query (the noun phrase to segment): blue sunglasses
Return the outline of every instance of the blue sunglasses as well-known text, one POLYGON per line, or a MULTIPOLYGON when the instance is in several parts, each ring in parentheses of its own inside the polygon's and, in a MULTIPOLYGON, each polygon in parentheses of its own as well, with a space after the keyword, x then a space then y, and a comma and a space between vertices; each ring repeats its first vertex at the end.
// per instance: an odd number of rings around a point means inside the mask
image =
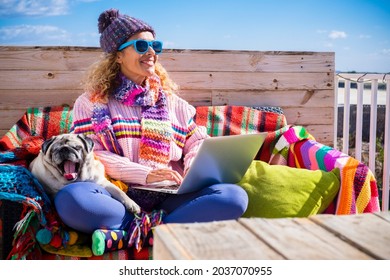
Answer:
POLYGON ((152 48, 156 54, 160 54, 162 52, 163 46, 162 48, 163 44, 161 41, 152 40, 154 41, 148 41, 141 39, 137 39, 139 40, 133 40, 123 43, 118 49, 118 51, 120 51, 131 45, 134 45, 134 48, 138 54, 144 54, 148 51, 149 47, 153 47, 152 48))

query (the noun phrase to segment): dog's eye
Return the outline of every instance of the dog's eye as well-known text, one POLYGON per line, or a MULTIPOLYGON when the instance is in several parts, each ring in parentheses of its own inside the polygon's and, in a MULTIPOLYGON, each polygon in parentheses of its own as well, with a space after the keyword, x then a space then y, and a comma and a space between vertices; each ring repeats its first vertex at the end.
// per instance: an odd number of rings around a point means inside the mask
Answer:
POLYGON ((78 151, 82 150, 82 147, 80 146, 77 146, 73 147, 73 148, 78 151))

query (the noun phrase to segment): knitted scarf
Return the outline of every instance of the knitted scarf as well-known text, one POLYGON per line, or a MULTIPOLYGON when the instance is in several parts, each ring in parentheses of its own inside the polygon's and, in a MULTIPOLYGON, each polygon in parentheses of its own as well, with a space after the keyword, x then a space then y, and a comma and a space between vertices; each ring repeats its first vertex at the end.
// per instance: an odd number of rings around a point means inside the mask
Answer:
MULTIPOLYGON (((155 76, 148 78, 144 87, 137 84, 126 78, 122 73, 118 75, 120 85, 113 94, 113 98, 118 101, 127 106, 141 106, 141 136, 139 158, 139 163, 154 168, 163 168, 167 166, 169 159, 170 144, 172 133, 172 128, 167 107, 166 93, 162 90, 159 78, 155 76)), ((116 138, 111 123, 110 113, 107 104, 95 103, 93 111, 92 122, 95 133, 99 136, 106 149, 123 156, 123 152, 116 138)))

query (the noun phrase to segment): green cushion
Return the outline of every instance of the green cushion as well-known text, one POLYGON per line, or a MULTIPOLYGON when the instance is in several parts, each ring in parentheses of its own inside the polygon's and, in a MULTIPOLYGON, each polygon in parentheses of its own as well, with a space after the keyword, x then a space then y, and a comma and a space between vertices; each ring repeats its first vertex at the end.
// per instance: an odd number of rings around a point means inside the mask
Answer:
POLYGON ((247 192, 249 197, 249 204, 247 209, 243 216, 248 217, 282 218, 285 217, 306 217, 323 212, 330 204, 338 193, 340 185, 340 170, 336 168, 329 172, 318 170, 311 170, 294 168, 280 165, 271 165, 262 161, 254 161, 251 165, 243 178, 239 183, 247 192))

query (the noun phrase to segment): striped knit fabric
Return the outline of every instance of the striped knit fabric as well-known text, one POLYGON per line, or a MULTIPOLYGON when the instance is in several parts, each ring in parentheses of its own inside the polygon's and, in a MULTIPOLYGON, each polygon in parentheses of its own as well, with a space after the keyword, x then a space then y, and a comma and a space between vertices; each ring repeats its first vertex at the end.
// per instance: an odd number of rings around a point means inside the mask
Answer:
POLYGON ((235 135, 240 134, 246 134, 255 132, 272 131, 279 129, 287 125, 287 122, 284 115, 243 106, 199 106, 197 109, 196 124, 207 127, 209 136, 235 135))
POLYGON ((333 202, 324 213, 342 215, 346 214, 369 213, 380 211, 378 190, 375 177, 368 167, 354 158, 347 155, 333 148, 322 144, 315 141, 313 137, 302 127, 291 127, 288 131, 283 134, 275 145, 274 155, 283 155, 278 161, 273 164, 285 164, 291 167, 302 168, 313 170, 318 170, 329 171, 335 168, 340 168, 340 191, 334 202, 333 202))
POLYGON ((55 106, 51 107, 28 108, 26 112, 8 132, 0 140, 0 151, 9 151, 23 146, 23 141, 28 139, 31 140, 31 137, 40 137, 43 139, 47 139, 53 136, 68 132, 69 132, 72 123, 73 117, 71 108, 67 106, 55 106))
MULTIPOLYGON (((170 144, 172 136, 172 128, 168 113, 166 96, 165 92, 161 89, 159 78, 156 76, 149 78, 145 87, 141 87, 125 77, 124 75, 120 74, 120 85, 113 94, 114 99, 127 106, 140 106, 142 111, 141 118, 141 137, 139 159, 139 163, 154 168, 166 168, 169 161, 170 144)), ((112 124, 110 113, 106 104, 95 103, 93 111, 92 124, 95 133, 99 136, 101 141, 107 150, 123 156, 123 152, 117 140, 111 124, 112 124)))
MULTIPOLYGON (((90 122, 92 126, 94 133, 100 138, 101 142, 105 149, 112 152, 122 156, 123 152, 120 146, 116 140, 115 134, 112 127, 112 122, 107 104, 95 103, 93 110, 93 115, 91 118, 90 122)), ((76 133, 83 133, 79 130, 77 130, 76 133)))

